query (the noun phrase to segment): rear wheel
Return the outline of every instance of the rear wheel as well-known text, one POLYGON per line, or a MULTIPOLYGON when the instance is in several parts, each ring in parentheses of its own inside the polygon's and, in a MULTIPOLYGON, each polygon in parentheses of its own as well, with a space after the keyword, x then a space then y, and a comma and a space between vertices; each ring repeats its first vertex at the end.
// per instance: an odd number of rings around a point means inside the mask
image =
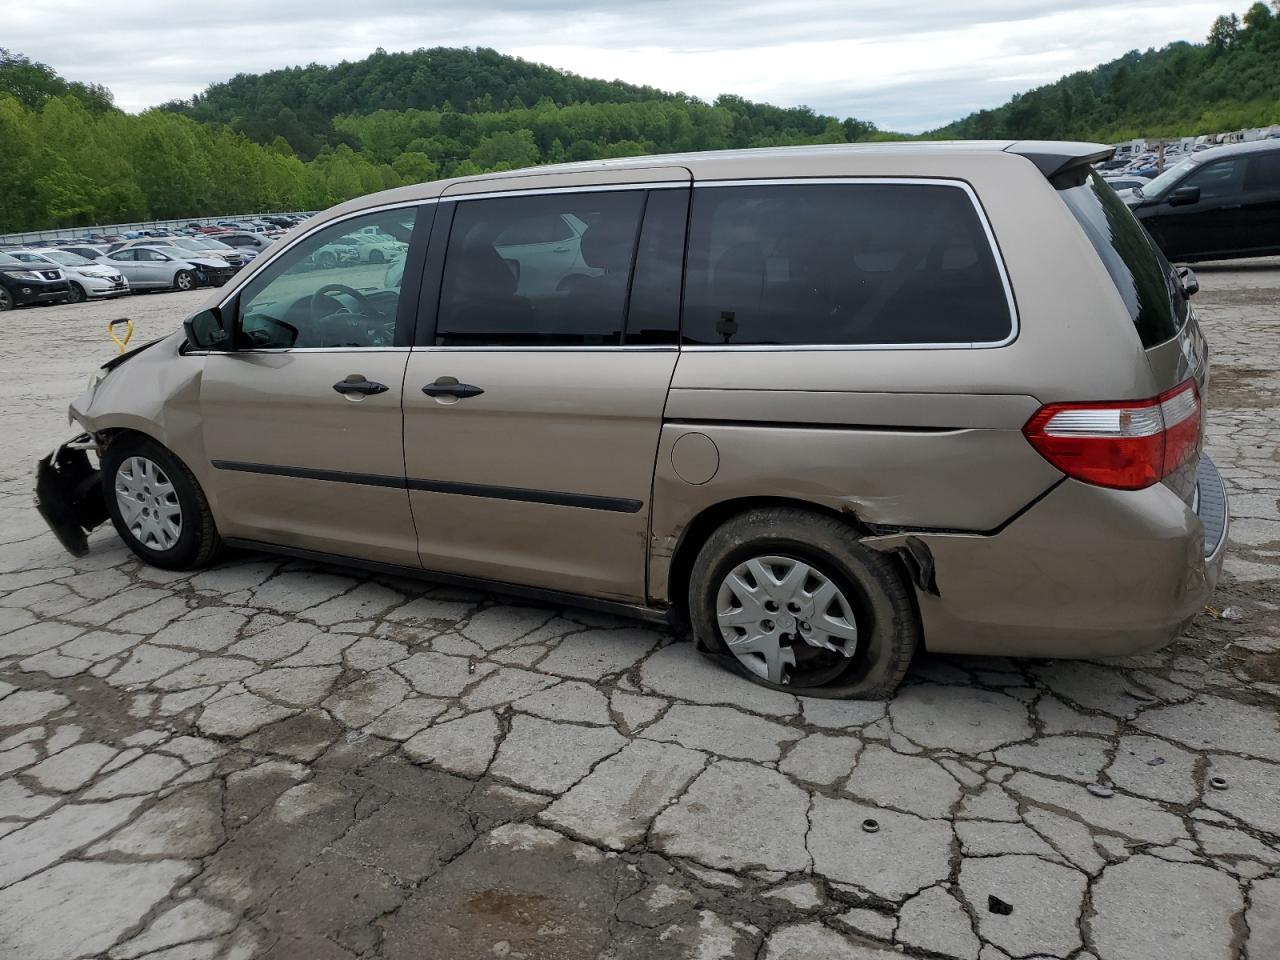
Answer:
POLYGON ((369 253, 369 262, 379 264, 384 262, 384 256, 381 251, 375 249, 369 253))
POLYGON ((878 699, 890 697, 906 673, 919 639, 919 625, 908 582, 893 560, 860 544, 855 529, 838 519, 798 508, 755 509, 732 519, 711 535, 699 553, 689 585, 689 612, 696 640, 727 665, 764 686, 816 697, 878 699))
POLYGON ((331 252, 327 251, 323 251, 316 258, 317 266, 323 269, 331 269, 337 265, 337 260, 335 255, 331 252))
POLYGON ((216 553, 221 543, 206 499, 195 478, 186 466, 164 447, 147 436, 128 434, 114 438, 101 456, 101 476, 109 514, 118 533, 133 552, 149 564, 167 569, 186 570, 206 566, 216 553))
POLYGON ((188 291, 192 289, 196 286, 196 280, 194 275, 191 271, 185 270, 180 270, 175 274, 174 281, 174 289, 181 291, 188 291))
POLYGON ((70 285, 70 293, 67 302, 72 303, 80 303, 88 298, 83 288, 78 284, 73 281, 70 285))
POLYGON ((0 286, 0 311, 7 311, 13 309, 15 305, 14 298, 7 288, 0 286))

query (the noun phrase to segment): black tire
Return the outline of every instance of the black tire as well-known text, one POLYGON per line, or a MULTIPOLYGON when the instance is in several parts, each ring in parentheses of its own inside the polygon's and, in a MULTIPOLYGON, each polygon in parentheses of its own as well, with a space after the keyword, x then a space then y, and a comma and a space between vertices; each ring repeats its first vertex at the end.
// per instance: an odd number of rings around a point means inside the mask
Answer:
POLYGON ((688 604, 691 627, 698 646, 721 663, 765 687, 808 696, 837 699, 886 699, 891 697, 907 671, 922 634, 908 578, 894 559, 861 545, 856 529, 837 518, 799 508, 777 507, 750 510, 726 522, 710 536, 698 554, 688 586, 688 604), (850 659, 798 643, 792 648, 808 658, 810 677, 798 669, 791 683, 775 684, 745 668, 730 651, 717 622, 716 607, 720 585, 734 568, 754 557, 773 555, 800 560, 818 570, 844 594, 852 608, 858 631, 857 650, 850 659))
POLYGON ((15 302, 13 296, 7 288, 0 286, 0 312, 11 310, 15 308, 15 302))
POLYGON ((337 266, 337 260, 336 255, 329 251, 323 251, 316 257, 316 263, 319 268, 324 269, 331 269, 337 266))
POLYGON ((101 470, 103 493, 111 520, 122 540, 140 559, 156 567, 175 570, 192 570, 208 566, 221 547, 221 541, 206 498, 195 477, 183 463, 162 445, 148 437, 139 434, 127 433, 112 439, 101 456, 101 470), (136 456, 145 457, 158 466, 173 485, 182 511, 182 525, 176 542, 170 549, 156 550, 142 543, 131 531, 122 517, 115 490, 115 479, 121 464, 127 459, 136 456))
POLYGON ((187 270, 178 270, 175 275, 173 287, 179 291, 189 291, 195 289, 197 285, 196 279, 193 273, 187 270))
POLYGON ((80 303, 86 300, 87 296, 83 288, 79 284, 72 282, 70 285, 70 295, 67 299, 67 303, 80 303))
POLYGON ((381 251, 376 249, 370 252, 368 262, 372 264, 380 264, 384 262, 385 258, 381 251))

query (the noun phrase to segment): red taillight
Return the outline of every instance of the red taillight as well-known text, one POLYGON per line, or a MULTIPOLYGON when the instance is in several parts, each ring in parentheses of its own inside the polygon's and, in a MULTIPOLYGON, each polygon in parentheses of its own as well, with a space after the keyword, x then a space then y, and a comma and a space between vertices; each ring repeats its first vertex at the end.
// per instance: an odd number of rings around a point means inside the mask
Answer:
POLYGON ((1190 380, 1154 398, 1137 401, 1055 403, 1042 406, 1023 427, 1024 435, 1040 454, 1068 476, 1091 484, 1120 489, 1142 489, 1158 482, 1190 459, 1199 446, 1201 405, 1194 381, 1190 380))

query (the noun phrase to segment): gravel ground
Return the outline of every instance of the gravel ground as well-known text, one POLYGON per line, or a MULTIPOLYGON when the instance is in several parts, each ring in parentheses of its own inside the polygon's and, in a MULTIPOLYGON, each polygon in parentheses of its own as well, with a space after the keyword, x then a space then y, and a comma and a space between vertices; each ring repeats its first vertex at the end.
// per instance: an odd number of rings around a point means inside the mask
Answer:
POLYGON ((65 555, 31 508, 32 461, 68 435, 64 410, 95 364, 113 354, 102 325, 112 316, 133 315, 141 341, 168 331, 204 294, 168 294, 4 314, 0 412, 0 955, 31 960, 150 958, 736 958, 858 960, 883 957, 1206 960, 1280 957, 1280 455, 1277 450, 1280 374, 1280 262, 1201 267, 1198 306, 1215 353, 1208 445, 1233 495, 1232 543, 1215 603, 1166 651, 1122 660, 1081 662, 923 657, 891 703, 829 703, 766 691, 708 665, 666 633, 628 622, 386 577, 243 554, 189 577, 141 567, 105 529, 82 561, 65 555))

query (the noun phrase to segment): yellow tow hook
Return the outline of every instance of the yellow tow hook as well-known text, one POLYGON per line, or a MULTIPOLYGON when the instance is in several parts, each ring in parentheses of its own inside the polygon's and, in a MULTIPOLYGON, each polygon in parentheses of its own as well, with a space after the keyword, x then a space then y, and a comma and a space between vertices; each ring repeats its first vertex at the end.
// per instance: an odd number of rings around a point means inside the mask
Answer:
POLYGON ((134 332, 134 324, 132 320, 128 318, 120 318, 110 321, 107 325, 108 334, 113 341, 118 347, 120 353, 123 354, 134 332), (115 327, 121 324, 127 325, 126 330, 122 340, 115 331, 115 327))

